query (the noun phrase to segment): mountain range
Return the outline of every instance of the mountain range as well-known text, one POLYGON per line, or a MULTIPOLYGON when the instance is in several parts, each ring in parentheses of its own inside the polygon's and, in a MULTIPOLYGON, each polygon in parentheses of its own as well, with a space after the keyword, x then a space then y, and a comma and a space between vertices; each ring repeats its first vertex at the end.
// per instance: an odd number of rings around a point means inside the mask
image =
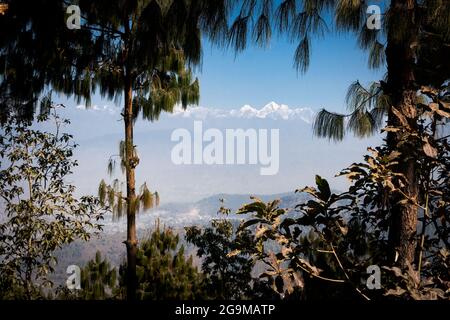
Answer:
POLYGON ((190 117, 198 119, 218 118, 221 119, 227 118, 260 119, 270 119, 277 120, 275 119, 290 120, 301 120, 306 123, 311 124, 316 113, 310 108, 291 108, 284 104, 278 104, 272 101, 259 109, 249 105, 245 105, 238 109, 225 110, 221 109, 214 109, 202 107, 192 107, 184 110, 179 107, 175 109, 175 112, 170 116, 175 117, 183 117, 188 118, 190 117))
MULTIPOLYGON (((191 203, 216 194, 274 194, 282 192, 290 192, 307 185, 313 185, 316 173, 327 179, 333 188, 343 190, 349 183, 343 178, 335 178, 336 174, 354 162, 359 162, 367 152, 367 147, 379 144, 382 135, 363 140, 349 136, 341 143, 335 143, 314 137, 311 126, 316 112, 308 108, 291 107, 273 102, 262 107, 245 106, 232 109, 221 109, 198 107, 190 107, 184 112, 178 107, 173 114, 162 114, 159 120, 155 122, 137 120, 135 127, 135 142, 140 160, 136 173, 138 187, 145 182, 151 189, 158 191, 161 197, 161 203, 191 203), (223 133, 228 129, 275 129, 279 130, 279 169, 277 174, 272 176, 261 176, 260 171, 261 165, 205 165, 177 165, 172 162, 171 155, 172 149, 178 143, 171 140, 171 136, 174 130, 182 128, 193 133, 195 121, 202 121, 203 132, 211 128, 216 129, 223 133)), ((125 180, 120 170, 116 170, 116 175, 110 178, 106 170, 110 158, 117 159, 119 142, 123 139, 123 125, 120 114, 121 107, 106 106, 92 106, 89 110, 83 106, 63 108, 61 116, 71 119, 71 125, 65 128, 72 135, 79 146, 74 155, 79 164, 70 179, 77 187, 78 195, 96 194, 99 182, 103 179, 110 181, 115 178, 125 180)))
MULTIPOLYGON (((168 203, 144 213, 139 213, 136 220, 137 232, 140 239, 147 237, 155 227, 157 220, 162 225, 171 228, 180 235, 180 243, 186 247, 186 255, 193 255, 196 265, 200 265, 195 247, 184 242, 184 227, 197 225, 203 227, 208 226, 212 219, 223 218, 233 220, 237 223, 247 217, 234 214, 241 206, 252 201, 250 195, 228 194, 217 194, 192 203, 168 203), (223 205, 233 212, 227 216, 219 215, 217 210, 223 205)), ((58 262, 51 280, 58 285, 62 285, 66 278, 65 271, 69 265, 77 265, 82 267, 91 259, 95 257, 96 250, 102 252, 102 256, 107 258, 113 266, 119 267, 125 258, 125 248, 123 242, 126 238, 126 219, 121 219, 113 222, 112 215, 107 215, 102 223, 104 229, 96 236, 92 237, 89 242, 77 241, 65 246, 56 252, 58 262)), ((297 204, 305 201, 309 196, 299 193, 287 193, 271 195, 254 195, 263 201, 280 200, 280 207, 287 208, 292 208, 297 204)))

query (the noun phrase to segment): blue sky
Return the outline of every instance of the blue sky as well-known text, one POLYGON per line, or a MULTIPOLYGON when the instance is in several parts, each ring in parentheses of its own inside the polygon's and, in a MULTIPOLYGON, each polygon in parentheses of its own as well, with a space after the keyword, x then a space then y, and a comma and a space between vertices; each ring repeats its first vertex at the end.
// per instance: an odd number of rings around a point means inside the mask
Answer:
MULTIPOLYGON (((308 107, 314 110, 325 108, 333 111, 345 112, 344 98, 348 87, 354 80, 360 80, 363 85, 383 78, 384 69, 370 70, 367 65, 367 53, 357 47, 356 39, 354 35, 347 33, 338 34, 334 33, 319 39, 313 38, 311 49, 311 57, 309 70, 304 74, 298 74, 293 65, 293 58, 297 43, 292 43, 284 37, 274 36, 270 45, 266 48, 251 46, 243 52, 236 55, 231 49, 225 50, 212 46, 206 39, 203 44, 203 62, 201 68, 195 72, 200 81, 200 105, 204 107, 225 109, 238 108, 246 104, 260 107, 272 101, 292 107, 308 107)), ((115 103, 95 95, 92 100, 92 104, 102 105, 115 103)), ((76 104, 69 99, 69 105, 76 104)))
MULTIPOLYGON (((202 70, 198 74, 200 81, 201 96, 200 105, 204 107, 208 107, 225 109, 234 108, 247 104, 257 107, 261 107, 271 101, 295 107, 308 107, 314 110, 324 108, 339 112, 345 112, 345 106, 344 101, 347 89, 352 82, 359 80, 363 84, 382 79, 386 70, 369 70, 367 62, 367 53, 358 48, 356 36, 350 32, 334 32, 332 12, 325 12, 323 16, 330 30, 321 38, 312 36, 310 67, 305 74, 298 74, 293 65, 293 57, 298 43, 290 41, 286 35, 274 34, 270 45, 266 48, 251 46, 237 56, 231 49, 225 51, 211 46, 206 40, 203 44, 204 48, 202 70)), ((374 0, 368 3, 378 5, 385 9, 386 1, 374 0)))
MULTIPOLYGON (((282 38, 274 38, 267 49, 251 47, 236 56, 233 51, 214 48, 205 41, 202 68, 196 73, 200 80, 201 99, 200 106, 213 109, 237 109, 247 104, 259 109, 271 101, 287 105, 291 108, 310 108, 314 110, 325 108, 331 111, 345 112, 344 101, 348 86, 357 79, 364 84, 382 79, 385 70, 370 70, 367 66, 367 53, 359 49, 353 35, 347 33, 330 35, 312 41, 310 67, 306 74, 298 74, 293 65, 293 56, 297 45, 282 38)), ((171 129, 181 127, 191 128, 193 119, 178 120, 164 115, 156 124, 138 120, 136 127, 136 142, 142 160, 137 173, 139 183, 148 182, 158 190, 165 202, 198 199, 213 194, 222 193, 271 194, 289 191, 314 183, 314 175, 319 174, 330 180, 334 188, 343 190, 348 182, 333 176, 338 172, 355 161, 361 161, 367 147, 379 144, 380 135, 367 140, 360 140, 350 137, 341 143, 335 144, 323 139, 313 138, 311 125, 295 120, 284 121, 258 120, 208 120, 208 124, 220 128, 254 126, 280 127, 282 136, 280 173, 272 177, 262 177, 254 169, 245 167, 177 167, 171 164, 170 157, 171 142, 170 137, 171 129)), ((108 105, 116 110, 112 113, 92 110, 88 111, 75 109, 76 102, 70 99, 62 102, 69 106, 68 115, 72 121, 71 130, 80 145, 77 155, 80 165, 73 176, 82 193, 95 193, 100 180, 106 177, 106 165, 109 157, 116 152, 118 143, 123 137, 123 127, 119 115, 122 106, 95 95, 91 104, 101 106, 108 105)))
POLYGON ((236 56, 232 50, 225 51, 212 47, 206 42, 204 46, 204 50, 202 70, 198 74, 201 87, 201 98, 200 105, 207 107, 222 108, 233 108, 247 104, 255 106, 262 106, 270 101, 274 101, 294 107, 309 107, 316 110, 323 107, 335 111, 345 111, 344 100, 348 86, 355 80, 359 80, 363 83, 368 83, 382 78, 385 70, 370 70, 367 66, 367 54, 357 47, 355 35, 347 34, 331 34, 319 39, 313 39, 312 44, 310 69, 304 74, 298 74, 293 65, 293 56, 297 45, 284 38, 275 38, 269 47, 264 49, 253 46, 236 56))

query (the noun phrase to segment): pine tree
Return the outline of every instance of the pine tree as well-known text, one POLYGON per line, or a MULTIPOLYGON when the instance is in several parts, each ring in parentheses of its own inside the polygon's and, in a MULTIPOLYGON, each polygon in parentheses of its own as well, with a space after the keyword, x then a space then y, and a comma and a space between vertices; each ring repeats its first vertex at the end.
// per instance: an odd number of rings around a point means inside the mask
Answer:
MULTIPOLYGON (((206 1, 195 2, 161 1, 148 1, 127 1, 112 4, 108 1, 97 1, 94 6, 90 1, 80 1, 81 11, 87 15, 82 27, 91 30, 95 45, 98 49, 91 61, 96 61, 94 68, 89 69, 79 81, 86 82, 93 90, 98 86, 102 95, 111 98, 117 98, 123 94, 124 98, 123 120, 125 132, 123 160, 126 174, 126 196, 117 201, 125 200, 127 222, 128 298, 133 301, 136 290, 136 265, 137 243, 135 217, 140 195, 136 194, 135 179, 135 169, 140 162, 133 141, 133 132, 134 122, 140 113, 144 119, 152 121, 157 120, 162 111, 172 112, 175 105, 180 102, 184 109, 190 104, 197 103, 199 99, 198 80, 193 81, 189 64, 195 65, 200 62, 201 47, 200 36, 201 27, 208 30, 213 37, 218 35, 226 9, 221 1, 213 3, 206 1)), ((148 193, 143 190, 144 207, 150 205, 148 193)))
MULTIPOLYGON (((388 126, 406 125, 414 130, 419 130, 419 119, 416 106, 426 98, 416 93, 424 86, 441 87, 450 77, 450 64, 443 58, 445 53, 449 53, 448 46, 450 39, 450 25, 449 20, 450 2, 433 0, 420 2, 413 0, 404 1, 396 0, 386 4, 386 10, 383 15, 382 31, 370 30, 366 27, 366 20, 362 18, 367 7, 363 1, 351 1, 341 0, 336 2, 336 22, 338 27, 344 30, 350 29, 358 34, 360 46, 369 51, 369 63, 371 67, 381 67, 385 60, 387 67, 386 79, 373 85, 367 90, 357 82, 348 90, 347 103, 351 112, 348 124, 350 130, 361 136, 371 134, 379 128, 380 123, 386 114, 388 126), (381 44, 385 38, 386 44, 381 44)), ((403 137, 395 132, 387 132, 387 143, 391 150, 400 152, 405 160, 394 170, 406 177, 406 185, 401 187, 412 201, 404 201, 396 195, 390 199, 391 207, 391 223, 389 239, 392 251, 390 255, 392 262, 398 261, 403 268, 415 262, 416 232, 418 220, 418 207, 415 202, 420 196, 417 166, 418 159, 414 156, 414 146, 407 143, 402 143, 403 137)), ((316 134, 340 140, 344 134, 344 116, 323 110, 318 116, 315 125, 316 134)))
POLYGON ((5 123, 10 116, 19 117, 23 120, 32 120, 35 114, 39 109, 39 99, 46 94, 48 90, 52 90, 89 99, 89 86, 73 79, 77 79, 89 65, 90 61, 85 57, 93 51, 90 30, 77 30, 77 32, 70 32, 66 25, 67 16, 66 12, 67 4, 63 1, 54 1, 38 0, 34 1, 20 0, 5 0, 1 2, 8 7, 6 12, 0 15, 0 29, 5 31, 0 33, 0 122, 5 123))
MULTIPOLYGON (((348 90, 347 103, 351 113, 347 116, 323 110, 316 119, 314 129, 318 136, 338 140, 342 140, 346 131, 345 118, 349 118, 347 129, 362 137, 372 134, 378 130, 386 115, 389 127, 400 125, 416 130, 419 126, 416 106, 423 102, 424 96, 418 96, 417 92, 425 85, 440 89, 450 78, 450 62, 445 57, 449 54, 450 32, 450 2, 443 0, 401 0, 383 1, 377 4, 385 10, 381 14, 381 29, 368 28, 368 2, 363 0, 284 0, 277 4, 273 0, 255 1, 244 1, 230 29, 230 42, 237 51, 243 51, 251 40, 263 46, 268 43, 274 31, 287 34, 298 44, 294 57, 294 64, 298 71, 306 72, 309 66, 311 50, 311 36, 320 36, 329 29, 325 16, 329 13, 334 16, 334 23, 339 31, 356 33, 359 46, 368 52, 369 67, 376 68, 387 65, 387 77, 365 89, 359 82, 355 82, 348 90)), ((415 147, 410 144, 402 144, 402 136, 391 131, 387 135, 387 143, 392 150, 400 152, 406 160, 396 167, 396 172, 406 177, 407 184, 402 187, 411 201, 403 201, 398 197, 391 198, 391 216, 386 218, 391 219, 390 238, 392 251, 390 255, 393 262, 397 260, 402 267, 414 263, 415 236, 418 219, 418 207, 416 201, 421 195, 417 178, 417 159, 413 154, 415 147)))
MULTIPOLYGON (((136 281, 135 270, 137 243, 135 217, 142 195, 137 195, 135 183, 135 169, 139 162, 133 139, 134 122, 141 113, 144 119, 156 121, 162 112, 172 112, 175 105, 180 103, 184 108, 199 101, 199 83, 192 78, 191 67, 199 64, 201 60, 201 31, 215 42, 221 42, 226 34, 225 19, 230 9, 227 1, 158 1, 154 0, 136 1, 77 1, 82 17, 81 30, 68 30, 66 26, 66 4, 61 2, 38 1, 31 3, 24 1, 8 1, 9 7, 6 15, 0 17, 0 26, 11 31, 0 36, 0 43, 3 49, 0 54, 1 74, 1 94, 0 98, 2 114, 6 117, 12 112, 21 114, 28 119, 33 117, 35 99, 49 86, 54 90, 86 100, 87 105, 92 94, 98 92, 104 97, 115 99, 123 98, 124 106, 122 114, 124 125, 124 153, 123 162, 126 174, 126 195, 109 191, 109 198, 115 203, 116 213, 126 211, 127 221, 128 290, 128 298, 132 300, 135 296, 136 281)), ((146 189, 143 196, 144 207, 159 203, 159 196, 156 192, 151 202, 146 189)))
MULTIPOLYGON (((137 251, 137 276, 138 280, 137 297, 140 300, 164 300, 168 299, 187 300, 206 298, 204 290, 203 276, 193 264, 193 260, 192 256, 186 258, 184 246, 179 244, 179 236, 171 229, 160 225, 159 221, 157 221, 154 229, 148 238, 142 240, 137 251)), ((126 272, 127 268, 126 263, 120 267, 120 277, 121 287, 123 288, 127 282, 128 273, 126 272)))
POLYGON ((113 291, 117 285, 117 273, 115 268, 112 268, 110 264, 106 258, 102 258, 101 253, 97 251, 94 259, 89 261, 81 271, 81 297, 85 300, 102 300, 110 298, 113 296, 113 291))

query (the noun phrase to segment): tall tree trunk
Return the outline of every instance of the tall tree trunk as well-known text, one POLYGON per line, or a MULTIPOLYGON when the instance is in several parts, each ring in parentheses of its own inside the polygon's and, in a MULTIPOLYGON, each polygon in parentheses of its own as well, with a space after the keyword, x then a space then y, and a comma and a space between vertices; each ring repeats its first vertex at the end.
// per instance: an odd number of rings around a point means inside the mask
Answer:
MULTIPOLYGON (((390 200, 392 201, 391 212, 391 223, 389 233, 389 246, 391 250, 390 257, 391 262, 397 262, 400 266, 405 267, 414 262, 417 243, 416 238, 418 219, 418 206, 410 202, 399 204, 398 202, 405 198, 402 196, 395 196, 390 200)), ((396 147, 390 150, 397 150, 401 152, 401 159, 399 165, 396 166, 395 171, 403 175, 406 180, 406 184, 402 190, 408 197, 417 201, 419 196, 419 190, 416 171, 417 169, 416 160, 408 147, 396 147)), ((402 114, 406 114, 410 107, 414 107, 414 103, 416 94, 415 91, 405 91, 399 103, 393 105, 397 108, 397 106, 402 114)), ((396 145, 401 140, 397 136, 397 137, 389 142, 396 145)))
POLYGON ((127 194, 127 239, 126 243, 127 253, 127 300, 135 300, 136 298, 137 283, 136 268, 137 241, 136 230, 136 221, 135 202, 136 198, 135 183, 135 169, 138 163, 138 161, 135 156, 133 140, 133 129, 132 90, 132 82, 129 75, 125 75, 125 105, 124 112, 125 134, 126 172, 127 194))
POLYGON ((26 299, 28 300, 32 300, 33 283, 32 280, 32 264, 31 259, 29 256, 26 258, 26 262, 25 281, 25 291, 26 299))
MULTIPOLYGON (((388 33, 388 43, 386 51, 388 74, 388 80, 387 89, 392 101, 392 107, 396 108, 406 119, 407 123, 414 131, 417 127, 416 102, 416 93, 414 69, 415 57, 413 44, 416 40, 418 31, 416 20, 416 4, 414 0, 392 0, 391 9, 396 20, 390 23, 388 33), (408 36, 399 37, 399 23, 406 23, 408 36)), ((416 232, 418 220, 418 207, 413 204, 399 204, 400 197, 393 197, 391 208, 391 222, 389 232, 389 238, 390 258, 391 262, 397 262, 402 268, 414 262, 416 243, 416 232)), ((387 144, 391 150, 397 150, 401 152, 401 161, 396 168, 397 172, 403 174, 406 179, 406 186, 401 190, 411 198, 418 199, 419 193, 416 175, 416 160, 413 155, 411 147, 397 145, 401 138, 397 133, 388 133, 387 144)), ((402 125, 391 108, 388 117, 388 125, 402 125)))

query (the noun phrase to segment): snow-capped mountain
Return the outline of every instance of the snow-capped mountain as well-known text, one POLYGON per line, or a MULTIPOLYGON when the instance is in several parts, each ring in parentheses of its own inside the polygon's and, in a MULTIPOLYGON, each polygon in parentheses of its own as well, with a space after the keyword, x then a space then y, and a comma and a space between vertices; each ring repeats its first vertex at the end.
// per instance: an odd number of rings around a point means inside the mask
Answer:
MULTIPOLYGON (((335 174, 355 161, 359 161, 367 151, 367 146, 379 145, 380 135, 365 141, 348 136, 346 142, 335 144, 327 140, 314 137, 312 127, 314 112, 308 108, 293 108, 285 105, 272 102, 262 107, 244 106, 238 109, 193 108, 189 107, 186 111, 176 110, 175 115, 163 114, 157 122, 138 120, 135 127, 135 143, 139 152, 140 164, 137 169, 137 181, 138 187, 145 182, 160 194, 163 203, 197 201, 212 194, 226 193, 251 194, 271 194, 291 191, 307 185, 313 185, 316 173, 327 179, 336 189, 345 189, 349 183, 343 178, 335 178, 335 174), (225 139, 227 130, 234 129, 279 131, 279 170, 275 176, 264 176, 260 174, 262 164, 226 165, 177 165, 171 158, 173 149, 179 142, 172 140, 173 132, 178 129, 185 129, 193 139, 195 135, 194 129, 196 121, 202 121, 203 134, 207 129, 213 129, 221 133, 225 139)), ((77 185, 77 195, 96 194, 99 181, 108 178, 107 167, 108 159, 118 152, 118 144, 123 138, 123 126, 120 115, 120 107, 99 105, 86 110, 81 107, 68 107, 61 110, 62 116, 71 119, 71 124, 66 128, 68 132, 73 134, 75 141, 79 144, 75 156, 79 164, 71 178, 72 182, 77 185)), ((177 218, 192 219, 195 211, 183 210, 177 218)), ((167 212, 161 212, 154 215, 168 216, 167 212)), ((205 148, 209 142, 203 141, 202 147, 205 148)), ((124 180, 118 171, 118 178, 124 180)))
MULTIPOLYGON (((277 103, 273 101, 258 109, 247 104, 238 109, 232 109, 228 110, 224 109, 191 106, 185 110, 181 106, 177 106, 172 114, 168 115, 170 117, 176 117, 200 119, 214 118, 215 119, 235 118, 252 119, 263 119, 302 120, 307 123, 312 123, 315 113, 311 108, 292 108, 287 105, 277 103)), ((76 109, 94 112, 106 112, 112 115, 116 114, 120 114, 121 107, 116 106, 104 105, 100 106, 94 105, 87 107, 84 105, 78 105, 76 109)))
POLYGON ((191 107, 184 111, 181 107, 177 107, 171 117, 179 117, 200 119, 215 118, 232 118, 255 119, 269 119, 296 120, 300 119, 307 123, 312 123, 315 114, 313 110, 309 108, 291 108, 284 104, 279 104, 275 102, 271 102, 259 109, 246 104, 239 109, 233 109, 229 110, 200 107, 191 107))

